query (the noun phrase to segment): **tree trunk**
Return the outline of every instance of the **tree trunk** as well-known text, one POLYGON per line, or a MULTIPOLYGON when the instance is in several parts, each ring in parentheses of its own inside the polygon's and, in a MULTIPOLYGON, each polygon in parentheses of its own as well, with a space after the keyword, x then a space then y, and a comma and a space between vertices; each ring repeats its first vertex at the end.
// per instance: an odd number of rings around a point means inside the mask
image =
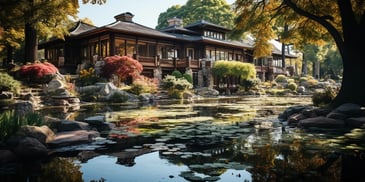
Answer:
MULTIPOLYGON (((340 90, 338 94, 332 103, 332 106, 336 107, 344 103, 353 103, 365 106, 365 87, 364 70, 363 63, 364 65, 363 54, 363 48, 361 44, 357 44, 352 42, 345 45, 344 54, 342 55, 343 61, 343 78, 340 90)), ((359 35, 358 39, 363 41, 365 35, 359 35)))
POLYGON ((37 60, 37 51, 38 45, 37 32, 33 25, 28 23, 26 23, 25 26, 25 55, 23 63, 25 64, 28 62, 33 62, 37 60))
POLYGON ((13 52, 14 48, 9 44, 7 44, 6 47, 7 51, 7 55, 6 60, 4 64, 5 65, 10 65, 8 64, 12 63, 13 57, 13 52))

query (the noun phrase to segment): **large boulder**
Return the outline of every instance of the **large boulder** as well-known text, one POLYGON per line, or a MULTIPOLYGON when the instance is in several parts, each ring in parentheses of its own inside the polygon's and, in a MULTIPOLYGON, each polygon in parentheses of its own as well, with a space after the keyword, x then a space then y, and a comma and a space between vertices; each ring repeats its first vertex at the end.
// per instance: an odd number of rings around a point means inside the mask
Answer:
POLYGON ((27 126, 22 126, 19 132, 20 135, 27 137, 32 137, 36 139, 43 144, 45 144, 50 141, 52 141, 55 137, 55 133, 47 126, 46 125, 42 126, 33 126, 25 125, 27 126))
POLYGON ((18 157, 24 160, 29 160, 40 159, 48 156, 48 151, 47 147, 38 140, 36 138, 30 137, 23 137, 25 138, 21 138, 18 142, 18 145, 14 148, 14 152, 16 155, 18 157))
POLYGON ((72 131, 58 132, 54 140, 48 143, 49 146, 52 147, 58 147, 74 145, 92 142, 93 138, 99 137, 100 135, 100 133, 96 131, 76 130, 77 131, 72 131))
POLYGON ((345 127, 345 123, 344 120, 340 120, 329 118, 322 116, 318 116, 320 117, 308 118, 304 119, 299 121, 298 124, 299 127, 304 128, 333 128, 331 129, 338 128, 343 128, 345 127))

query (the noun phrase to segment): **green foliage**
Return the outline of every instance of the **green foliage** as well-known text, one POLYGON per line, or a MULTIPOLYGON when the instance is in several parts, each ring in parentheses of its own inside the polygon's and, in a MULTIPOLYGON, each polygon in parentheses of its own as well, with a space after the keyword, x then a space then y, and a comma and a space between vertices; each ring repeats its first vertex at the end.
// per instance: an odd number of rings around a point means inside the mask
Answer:
POLYGON ((149 78, 144 76, 140 76, 140 77, 133 81, 133 82, 130 89, 127 91, 136 95, 140 95, 142 93, 156 93, 158 90, 158 80, 149 78))
POLYGON ((294 82, 289 82, 287 86, 288 89, 292 91, 296 91, 297 89, 297 84, 294 82))
POLYGON ((4 73, 0 72, 0 94, 3 91, 9 91, 14 93, 15 94, 19 94, 21 87, 21 83, 13 78, 13 77, 6 73, 4 73))
POLYGON ((94 68, 92 67, 88 68, 90 69, 84 69, 79 72, 78 85, 82 86, 93 85, 98 82, 99 79, 95 72, 94 68))
POLYGON ((14 111, 13 110, 11 111, 6 111, 0 114, 0 142, 4 141, 9 137, 15 134, 20 128, 20 127, 25 125, 40 126, 44 124, 44 121, 42 116, 37 113, 28 113, 24 115, 20 115, 14 111))
POLYGON ((261 82, 262 81, 258 78, 253 78, 255 79, 251 79, 243 80, 241 83, 241 84, 244 88, 245 91, 249 91, 250 90, 254 87, 260 84, 261 82))
POLYGON ((231 28, 233 27, 233 23, 234 15, 231 10, 230 4, 227 4, 225 0, 203 0, 205 1, 197 0, 188 0, 184 6, 177 5, 173 6, 167 9, 167 11, 160 13, 158 20, 158 24, 156 28, 160 29, 168 26, 167 20, 174 17, 182 18, 184 25, 192 24, 198 21, 203 20, 219 25, 226 27, 231 28))
POLYGON ((162 81, 162 88, 165 89, 169 90, 174 89, 181 90, 192 89, 192 84, 187 81, 186 79, 182 78, 177 79, 175 76, 170 75, 166 75, 164 79, 162 81))
POLYGON ((276 76, 275 81, 278 83, 287 83, 288 82, 287 78, 288 79, 285 75, 280 74, 276 76))
POLYGON ((42 172, 41 172, 39 177, 39 181, 48 181, 67 182, 79 182, 83 181, 82 176, 82 172, 80 172, 80 164, 74 163, 74 158, 64 157, 58 157, 54 158, 49 162, 43 164, 42 168, 42 172))
POLYGON ((183 76, 189 83, 193 84, 193 79, 191 75, 186 73, 184 73, 183 76))
POLYGON ((216 61, 213 66, 212 69, 212 74, 220 78, 225 78, 229 76, 232 76, 237 77, 243 80, 248 79, 252 79, 256 77, 256 69, 254 65, 250 63, 246 63, 237 61, 228 61, 223 60, 219 61, 216 61))
POLYGON ((324 91, 319 91, 315 92, 312 96, 312 101, 314 106, 325 106, 331 103, 338 93, 338 88, 330 87, 331 86, 324 88, 324 91))
POLYGON ((122 103, 127 101, 128 100, 128 96, 120 92, 113 92, 111 96, 110 96, 108 100, 109 102, 118 103, 122 103))
POLYGON ((182 98, 182 94, 186 91, 193 88, 193 85, 184 78, 178 78, 178 79, 174 76, 170 75, 166 75, 164 79, 162 80, 162 84, 161 86, 162 88, 167 90, 170 97, 173 98, 182 98))
POLYGON ((181 71, 175 70, 170 74, 176 77, 177 78, 182 78, 183 76, 184 75, 180 72, 181 71))

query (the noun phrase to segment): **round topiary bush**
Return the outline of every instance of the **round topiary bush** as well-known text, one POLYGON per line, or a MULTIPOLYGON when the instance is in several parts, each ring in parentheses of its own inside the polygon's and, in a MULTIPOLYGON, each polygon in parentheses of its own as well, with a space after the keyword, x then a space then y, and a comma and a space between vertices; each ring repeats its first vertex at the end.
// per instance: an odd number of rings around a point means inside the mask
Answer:
POLYGON ((287 86, 288 89, 292 91, 296 91, 297 89, 297 84, 294 82, 289 82, 287 86))
POLYGON ((287 77, 284 75, 279 74, 279 75, 276 76, 275 81, 278 83, 287 83, 288 81, 287 82, 287 77))
POLYGON ((336 96, 338 93, 338 89, 336 88, 330 87, 326 87, 323 91, 319 91, 315 92, 312 96, 312 101, 314 106, 323 106, 328 104, 332 102, 332 101, 336 96))
POLYGON ((21 79, 31 83, 48 83, 53 77, 53 76, 59 72, 58 68, 56 67, 52 64, 48 62, 36 62, 36 63, 24 65, 19 69, 19 75, 21 79))

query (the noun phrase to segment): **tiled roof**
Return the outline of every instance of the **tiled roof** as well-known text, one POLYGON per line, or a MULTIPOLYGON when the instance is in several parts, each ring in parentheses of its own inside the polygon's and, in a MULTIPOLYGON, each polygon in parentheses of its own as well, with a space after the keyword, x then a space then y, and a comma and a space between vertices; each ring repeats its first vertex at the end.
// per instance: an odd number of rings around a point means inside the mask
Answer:
POLYGON ((170 26, 162 29, 159 31, 166 32, 175 33, 180 32, 178 33, 193 34, 197 34, 195 35, 200 34, 196 32, 185 28, 184 27, 173 25, 175 26, 170 26))
POLYGON ((78 21, 75 27, 71 30, 70 31, 70 35, 72 36, 76 36, 83 33, 88 31, 91 30, 95 29, 98 27, 91 25, 87 24, 81 21, 78 21))
POLYGON ((227 31, 230 31, 230 29, 226 28, 226 27, 215 24, 205 20, 201 20, 199 21, 198 21, 192 24, 185 26, 185 28, 189 29, 195 27, 201 27, 208 26, 220 29, 227 31))
POLYGON ((152 28, 148 27, 132 22, 117 21, 113 23, 99 28, 107 28, 115 31, 133 34, 143 35, 146 36, 150 36, 166 38, 174 38, 174 36, 160 31, 156 30, 152 28))
POLYGON ((199 41, 208 43, 221 44, 219 45, 232 46, 249 48, 253 48, 253 46, 243 41, 238 41, 222 40, 211 38, 203 36, 198 36, 182 34, 171 34, 173 35, 178 39, 192 42, 195 41, 199 41))

